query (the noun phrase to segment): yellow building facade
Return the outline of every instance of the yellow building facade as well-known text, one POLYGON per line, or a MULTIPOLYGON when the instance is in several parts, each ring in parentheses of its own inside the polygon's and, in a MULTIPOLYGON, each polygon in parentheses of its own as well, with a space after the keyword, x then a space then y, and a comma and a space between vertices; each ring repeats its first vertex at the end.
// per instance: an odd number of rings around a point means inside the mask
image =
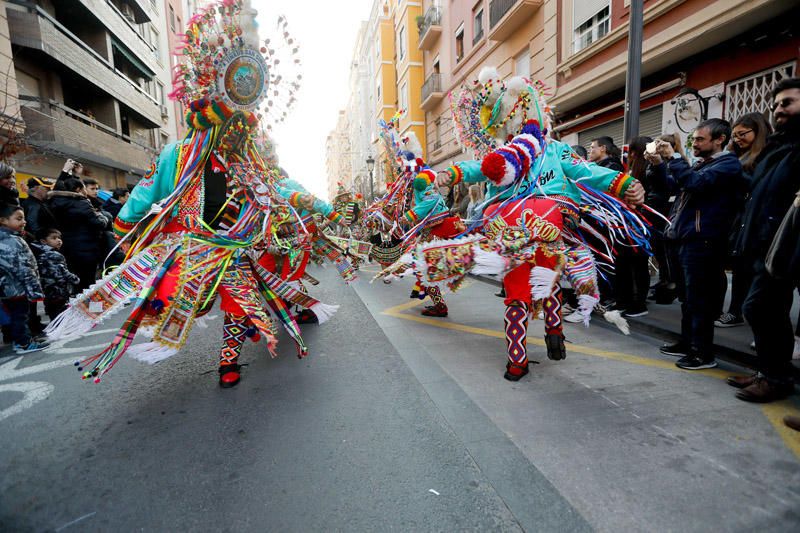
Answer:
MULTIPOLYGON (((413 131, 417 136, 424 151, 426 150, 425 112, 421 109, 422 87, 424 80, 423 53, 416 45, 419 38, 418 22, 422 17, 422 3, 404 0, 376 0, 370 22, 376 26, 375 31, 370 33, 374 36, 375 70, 375 124, 381 119, 388 121, 399 111, 400 112, 399 125, 401 136, 413 131)), ((376 153, 383 156, 379 138, 376 134, 373 140, 376 153)), ((386 168, 379 168, 378 172, 386 173, 386 168)), ((386 161, 386 157, 379 157, 379 161, 386 161)))

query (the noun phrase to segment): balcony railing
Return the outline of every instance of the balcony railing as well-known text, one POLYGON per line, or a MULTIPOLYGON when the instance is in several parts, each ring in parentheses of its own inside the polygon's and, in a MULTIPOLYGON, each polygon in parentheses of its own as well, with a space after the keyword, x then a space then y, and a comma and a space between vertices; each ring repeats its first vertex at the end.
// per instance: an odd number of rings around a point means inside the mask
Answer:
POLYGON ((494 27, 513 6, 519 0, 492 0, 490 4, 490 27, 494 27))
POLYGON ((37 97, 20 95, 20 100, 22 115, 26 125, 25 135, 30 144, 43 150, 66 155, 107 166, 128 171, 132 169, 143 171, 148 165, 155 152, 152 140, 138 135, 136 139, 118 132, 113 128, 86 114, 55 101, 37 97))
POLYGON ((422 87, 422 100, 423 102, 435 93, 441 93, 441 73, 432 73, 425 82, 422 87))
POLYGON ((509 38, 519 27, 528 22, 537 10, 541 7, 544 2, 543 0, 491 0, 489 10, 489 28, 488 39, 495 41, 502 41, 509 38))
POLYGON ((429 7, 424 16, 420 22, 418 27, 419 31, 419 39, 420 43, 425 41, 426 35, 431 28, 435 26, 441 26, 441 22, 442 14, 441 9, 438 5, 434 5, 429 7))

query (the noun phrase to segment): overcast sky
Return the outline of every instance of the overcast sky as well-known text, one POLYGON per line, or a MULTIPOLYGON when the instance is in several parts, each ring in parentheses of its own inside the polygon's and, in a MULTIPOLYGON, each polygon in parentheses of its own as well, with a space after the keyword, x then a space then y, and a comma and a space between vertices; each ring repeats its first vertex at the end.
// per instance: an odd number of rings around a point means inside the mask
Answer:
POLYGON ((338 111, 347 104, 349 68, 356 36, 361 21, 368 19, 372 0, 323 0, 311 2, 300 0, 253 0, 253 7, 259 11, 258 18, 262 40, 274 30, 276 17, 282 13, 287 17, 290 30, 301 47, 303 82, 298 101, 286 123, 274 130, 280 162, 292 178, 302 183, 312 192, 324 199, 327 195, 325 160, 325 139, 335 125, 338 111))

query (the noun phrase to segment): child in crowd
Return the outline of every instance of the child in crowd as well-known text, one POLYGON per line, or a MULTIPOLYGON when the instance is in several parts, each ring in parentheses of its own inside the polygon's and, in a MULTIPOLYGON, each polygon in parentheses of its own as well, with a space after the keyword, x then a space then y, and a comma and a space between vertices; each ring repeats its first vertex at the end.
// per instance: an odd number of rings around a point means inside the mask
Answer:
POLYGON ((37 243, 32 244, 37 259, 41 285, 44 295, 45 312, 51 320, 63 312, 66 308, 69 299, 74 290, 80 283, 80 278, 75 274, 69 271, 65 258, 60 252, 63 243, 61 231, 51 228, 44 228, 37 233, 37 243))
POLYGON ((40 342, 32 338, 28 324, 30 302, 40 302, 44 297, 39 280, 35 257, 21 235, 25 228, 25 217, 21 206, 0 205, 0 298, 10 321, 10 334, 16 354, 24 354, 41 350, 49 345, 45 342, 40 342))

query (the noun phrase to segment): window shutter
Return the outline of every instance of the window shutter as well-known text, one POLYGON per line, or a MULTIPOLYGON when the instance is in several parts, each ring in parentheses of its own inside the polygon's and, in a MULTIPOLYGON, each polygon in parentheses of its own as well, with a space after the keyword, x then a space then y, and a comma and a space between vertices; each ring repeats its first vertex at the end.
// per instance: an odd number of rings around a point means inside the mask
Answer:
POLYGON ((578 28, 582 24, 586 22, 604 8, 610 5, 610 0, 573 0, 573 30, 578 28))
MULTIPOLYGON (((608 136, 612 138, 615 144, 621 148, 624 144, 623 139, 623 119, 621 118, 610 122, 590 128, 586 130, 579 132, 579 144, 588 149, 593 139, 604 136, 608 136)), ((640 112, 640 119, 639 136, 648 136, 654 138, 661 134, 663 107, 660 103, 659 105, 640 112)))

